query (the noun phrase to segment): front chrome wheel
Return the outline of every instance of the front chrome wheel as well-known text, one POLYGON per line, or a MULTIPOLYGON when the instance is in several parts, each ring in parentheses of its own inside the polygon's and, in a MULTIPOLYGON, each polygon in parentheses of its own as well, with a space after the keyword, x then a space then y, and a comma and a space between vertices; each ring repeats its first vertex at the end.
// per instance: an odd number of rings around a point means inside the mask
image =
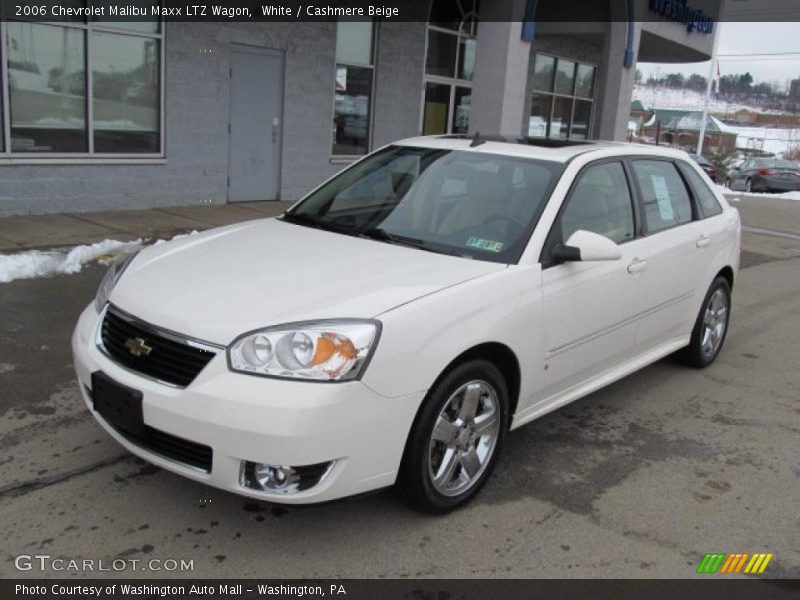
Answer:
POLYGON ((723 289, 716 289, 707 303, 703 320, 703 325, 701 341, 701 351, 706 358, 712 358, 718 350, 724 337, 725 330, 727 326, 728 304, 728 297, 723 289))
POLYGON ((456 496, 464 493, 480 480, 495 451, 500 431, 501 419, 497 391, 487 381, 473 380, 462 385, 451 395, 439 413, 431 435, 428 460, 430 480, 435 490, 445 496, 456 496))

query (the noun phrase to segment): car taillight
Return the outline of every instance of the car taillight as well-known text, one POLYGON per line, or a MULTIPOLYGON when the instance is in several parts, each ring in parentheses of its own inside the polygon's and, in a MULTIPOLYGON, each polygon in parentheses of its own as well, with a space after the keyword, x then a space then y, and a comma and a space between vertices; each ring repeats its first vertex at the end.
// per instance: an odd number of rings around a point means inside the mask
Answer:
POLYGON ((758 175, 771 175, 772 173, 771 169, 763 168, 757 171, 758 175))

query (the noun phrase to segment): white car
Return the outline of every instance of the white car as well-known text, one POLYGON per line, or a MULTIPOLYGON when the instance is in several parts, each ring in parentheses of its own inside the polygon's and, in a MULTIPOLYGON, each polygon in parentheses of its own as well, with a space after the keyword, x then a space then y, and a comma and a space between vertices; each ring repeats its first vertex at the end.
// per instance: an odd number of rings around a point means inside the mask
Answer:
POLYGON ((165 469, 234 493, 280 503, 312 503, 352 495, 395 484, 414 505, 437 513, 468 501, 488 479, 508 432, 676 351, 693 367, 706 367, 718 356, 726 334, 740 251, 740 218, 685 153, 663 148, 599 142, 548 144, 441 135, 403 140, 374 152, 318 187, 280 217, 235 224, 146 249, 111 268, 91 305, 81 314, 73 339, 75 365, 85 401, 100 425, 127 450, 165 469))

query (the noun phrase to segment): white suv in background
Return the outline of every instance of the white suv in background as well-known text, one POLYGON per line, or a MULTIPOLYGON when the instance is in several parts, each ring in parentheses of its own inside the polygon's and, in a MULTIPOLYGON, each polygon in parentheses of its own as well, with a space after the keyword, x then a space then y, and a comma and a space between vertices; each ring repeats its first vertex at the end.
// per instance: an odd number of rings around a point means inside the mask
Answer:
POLYGON ((467 502, 488 479, 508 432, 676 351, 690 366, 705 367, 715 360, 725 339, 739 258, 740 218, 686 154, 668 149, 612 143, 559 143, 439 136, 403 140, 372 153, 321 185, 280 217, 237 224, 146 249, 113 267, 77 324, 73 340, 75 365, 86 403, 105 430, 130 451, 166 469, 222 489, 275 502, 309 504, 396 484, 415 506, 439 513, 467 502))

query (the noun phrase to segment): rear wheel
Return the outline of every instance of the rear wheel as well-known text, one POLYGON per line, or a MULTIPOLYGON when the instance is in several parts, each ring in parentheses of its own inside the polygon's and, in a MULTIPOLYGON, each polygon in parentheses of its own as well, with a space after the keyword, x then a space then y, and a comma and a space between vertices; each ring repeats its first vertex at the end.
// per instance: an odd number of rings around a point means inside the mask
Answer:
POLYGON ((695 323, 690 343, 680 354, 683 361, 690 366, 698 368, 704 368, 714 362, 722 347, 726 336, 730 317, 731 301, 731 292, 729 283, 725 278, 720 276, 715 279, 708 291, 695 323))
POLYGON ((414 507, 428 512, 443 513, 462 505, 471 499, 486 481, 494 467, 508 428, 509 402, 507 387, 501 372, 490 362, 483 360, 473 360, 455 367, 430 391, 409 436, 398 480, 399 488, 405 497, 414 507))

